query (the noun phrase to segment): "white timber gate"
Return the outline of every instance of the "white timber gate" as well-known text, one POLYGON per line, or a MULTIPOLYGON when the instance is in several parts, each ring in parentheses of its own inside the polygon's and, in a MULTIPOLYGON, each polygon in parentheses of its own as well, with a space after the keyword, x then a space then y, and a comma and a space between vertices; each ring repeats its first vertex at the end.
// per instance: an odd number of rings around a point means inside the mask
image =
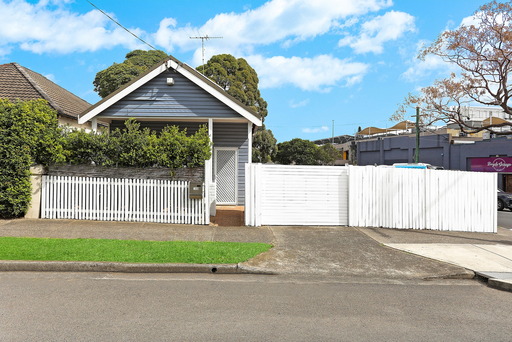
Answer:
POLYGON ((246 205, 245 210, 246 224, 255 226, 266 225, 348 225, 348 168, 331 166, 313 166, 250 164, 246 164, 246 205))

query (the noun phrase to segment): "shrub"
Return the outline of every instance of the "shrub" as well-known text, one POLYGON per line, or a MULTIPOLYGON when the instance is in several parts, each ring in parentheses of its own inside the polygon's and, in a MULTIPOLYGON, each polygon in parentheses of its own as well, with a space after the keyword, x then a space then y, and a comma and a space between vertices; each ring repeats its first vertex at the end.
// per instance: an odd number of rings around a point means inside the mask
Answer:
POLYGON ((95 165, 108 166, 114 165, 115 155, 119 149, 118 145, 119 141, 117 139, 113 138, 107 133, 103 134, 97 133, 88 133, 83 130, 71 130, 64 133, 64 148, 68 163, 73 164, 89 164, 94 163, 95 165))
POLYGON ((64 151, 61 142, 62 138, 58 125, 56 112, 50 108, 45 100, 18 101, 12 102, 5 99, 0 99, 0 218, 11 218, 22 217, 28 209, 31 200, 30 167, 33 163, 40 163, 47 164, 57 162, 65 161, 64 151))
POLYGON ((211 157, 211 144, 207 129, 204 125, 193 135, 187 136, 187 130, 181 130, 176 126, 166 126, 159 135, 147 128, 140 129, 140 124, 132 119, 126 121, 124 130, 117 129, 110 133, 106 132, 102 134, 88 133, 82 130, 67 132, 65 136, 65 151, 69 164, 93 164, 101 166, 151 167, 156 166, 172 168, 203 166, 205 161, 211 157))

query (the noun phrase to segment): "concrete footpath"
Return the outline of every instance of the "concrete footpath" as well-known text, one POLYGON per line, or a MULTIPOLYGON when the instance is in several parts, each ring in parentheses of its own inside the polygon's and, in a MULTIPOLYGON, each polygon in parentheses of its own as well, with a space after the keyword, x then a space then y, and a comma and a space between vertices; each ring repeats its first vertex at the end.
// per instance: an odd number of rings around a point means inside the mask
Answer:
POLYGON ((492 286, 511 291, 512 269, 512 231, 500 228, 497 234, 469 233, 346 227, 230 227, 182 225, 124 222, 19 219, 0 221, 0 236, 63 238, 92 238, 146 240, 161 240, 260 242, 271 243, 274 248, 238 265, 136 264, 101 262, 60 262, 0 261, 0 271, 92 271, 115 272, 196 272, 276 274, 309 275, 364 279, 412 280, 427 279, 473 278, 476 274, 492 286))
POLYGON ((512 291, 512 230, 498 227, 498 234, 451 232, 430 231, 422 230, 397 230, 377 228, 364 229, 366 234, 384 245, 407 252, 459 266, 475 272, 476 277, 488 283, 489 286, 503 290, 512 291))

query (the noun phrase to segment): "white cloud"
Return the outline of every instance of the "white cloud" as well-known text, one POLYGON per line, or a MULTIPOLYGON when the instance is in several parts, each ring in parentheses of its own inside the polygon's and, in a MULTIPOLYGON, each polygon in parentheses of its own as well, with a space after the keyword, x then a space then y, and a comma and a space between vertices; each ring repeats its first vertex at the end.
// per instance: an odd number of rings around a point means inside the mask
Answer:
MULTIPOLYGON (((353 29, 360 24, 371 42, 382 45, 386 40, 394 39, 408 26, 405 19, 403 26, 391 25, 395 28, 380 27, 390 22, 389 14, 361 24, 361 16, 392 6, 392 0, 270 0, 259 7, 239 13, 221 13, 208 20, 201 26, 195 27, 188 24, 180 26, 175 18, 162 18, 157 32, 149 33, 137 28, 128 28, 136 34, 169 52, 174 50, 193 51, 193 64, 202 64, 201 42, 188 37, 204 35, 220 36, 224 39, 212 39, 206 45, 206 60, 218 53, 230 53, 236 56, 244 56, 259 74, 261 88, 272 88, 290 85, 309 91, 329 91, 331 87, 343 85, 348 86, 360 82, 368 70, 369 65, 324 54, 311 57, 265 57, 255 52, 257 48, 273 44, 288 46, 331 32, 338 34, 341 29, 353 29)), ((70 12, 68 3, 72 0, 42 0, 36 3, 20 0, 0 1, 0 56, 8 54, 12 49, 19 48, 36 53, 68 53, 94 51, 120 46, 130 49, 145 48, 138 40, 112 22, 96 9, 83 13, 70 12)), ((400 12, 388 12, 397 13, 399 18, 405 18, 405 14, 400 12)), ((362 40, 353 44, 364 45, 362 40)))
POLYGON ((200 27, 192 27, 188 25, 183 27, 177 27, 177 21, 172 18, 166 18, 161 21, 159 29, 154 36, 155 42, 169 51, 179 48, 185 50, 196 50, 199 45, 188 38, 192 35, 198 35, 193 32, 200 32, 201 35, 222 36, 222 40, 213 41, 208 44, 217 46, 224 51, 234 52, 239 55, 252 53, 255 46, 266 45, 280 42, 287 46, 303 40, 310 39, 344 25, 341 21, 347 20, 347 24, 352 25, 356 22, 353 16, 363 15, 373 11, 377 11, 392 5, 392 0, 340 0, 336 1, 328 0, 272 0, 255 9, 246 11, 242 13, 226 13, 218 14, 200 27))
POLYGON ((292 108, 298 108, 303 107, 308 105, 310 101, 309 99, 305 99, 298 101, 293 99, 289 101, 289 107, 292 108))
POLYGON ((383 46, 386 42, 396 40, 403 36, 407 32, 415 31, 414 17, 407 13, 395 11, 390 11, 369 21, 365 22, 361 25, 361 32, 358 36, 352 35, 348 35, 340 40, 338 44, 340 46, 349 46, 354 49, 356 53, 365 53, 370 52, 378 54, 383 52, 383 46))
POLYGON ((451 72, 455 71, 457 69, 454 66, 444 61, 440 57, 433 55, 429 55, 424 58, 424 60, 421 60, 415 57, 409 62, 412 65, 400 76, 407 81, 412 82, 424 79, 426 77, 428 77, 433 74, 438 75, 447 75, 451 72))
MULTIPOLYGON (((34 4, 19 0, 8 2, 0 1, 0 52, 9 52, 14 46, 18 46, 22 49, 36 53, 44 53, 49 52, 66 53, 90 51, 94 51, 119 45, 132 49, 141 46, 140 42, 124 30, 116 26, 97 10, 93 10, 83 14, 69 12, 63 8, 69 0, 44 1, 34 4)), ((137 29, 131 29, 136 35, 143 35, 144 31, 137 29)))
POLYGON ((281 56, 266 58, 260 55, 254 55, 245 57, 257 72, 260 80, 260 88, 276 88, 285 85, 292 85, 307 91, 329 91, 330 87, 344 83, 344 85, 351 85, 361 80, 369 68, 365 63, 352 62, 347 59, 339 59, 329 55, 321 55, 311 58, 292 57, 288 58, 281 56))
POLYGON ((310 128, 303 128, 302 131, 304 133, 316 133, 325 132, 329 130, 329 127, 325 126, 320 126, 322 127, 310 128))

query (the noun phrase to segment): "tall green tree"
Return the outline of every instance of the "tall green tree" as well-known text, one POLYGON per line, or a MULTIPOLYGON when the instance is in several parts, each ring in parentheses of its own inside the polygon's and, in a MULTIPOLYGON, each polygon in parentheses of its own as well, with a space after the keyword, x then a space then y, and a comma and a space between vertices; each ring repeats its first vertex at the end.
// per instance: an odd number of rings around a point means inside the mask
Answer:
POLYGON ((212 80, 224 89, 228 94, 232 96, 243 104, 251 108, 264 119, 267 115, 267 103, 261 96, 258 86, 259 80, 256 72, 248 63, 244 58, 236 58, 229 54, 220 54, 212 57, 207 63, 196 68, 200 72, 212 80))
POLYGON ((103 98, 107 96, 122 86, 146 71, 157 63, 168 57, 164 51, 158 50, 151 50, 147 51, 143 50, 135 50, 128 53, 122 63, 115 63, 109 67, 97 73, 93 83, 95 91, 103 98))
MULTIPOLYGON (((237 58, 228 54, 220 54, 212 57, 207 63, 196 68, 200 72, 201 72, 223 88, 228 94, 232 96, 240 102, 254 110, 261 118, 263 122, 268 114, 267 103, 262 97, 258 88, 259 80, 256 72, 248 63, 244 58, 237 58)), ((275 156, 277 149, 276 140, 272 132, 263 127, 257 129, 253 135, 253 154, 252 158, 253 162, 259 162, 264 163, 271 162, 275 156)))
POLYGON ((252 161, 260 163, 268 163, 274 160, 277 153, 277 141, 273 135, 272 130, 267 130, 264 126, 257 129, 253 136, 253 150, 252 161))

